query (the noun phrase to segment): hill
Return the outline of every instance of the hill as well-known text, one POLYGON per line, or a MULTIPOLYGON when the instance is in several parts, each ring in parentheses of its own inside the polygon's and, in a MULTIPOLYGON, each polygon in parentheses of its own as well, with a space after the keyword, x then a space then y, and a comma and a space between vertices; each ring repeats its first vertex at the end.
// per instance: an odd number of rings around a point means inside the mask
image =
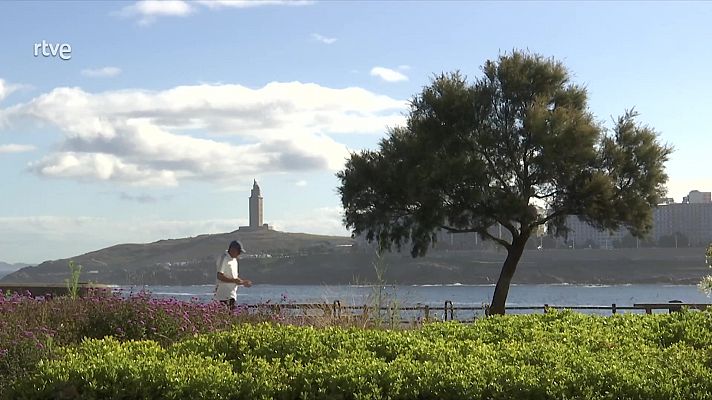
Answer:
POLYGON ((281 258, 318 253, 325 253, 353 244, 352 238, 298 233, 289 233, 270 230, 238 231, 221 234, 209 234, 186 238, 163 240, 145 244, 122 244, 64 259, 46 261, 35 267, 28 267, 4 277, 0 282, 33 282, 60 283, 69 277, 68 262, 72 260, 83 266, 81 280, 113 284, 142 284, 146 282, 152 283, 161 277, 167 278, 170 283, 204 283, 200 276, 208 274, 209 279, 214 279, 214 259, 224 251, 231 240, 239 239, 243 242, 248 253, 247 257, 281 258), (194 275, 197 271, 199 276, 185 276, 194 275))
POLYGON ((0 262, 0 278, 6 275, 16 271, 22 268, 30 265, 31 264, 21 263, 8 263, 1 261, 0 262))
MULTIPOLYGON (((373 247, 358 245, 352 238, 271 231, 235 232, 167 240, 144 244, 122 244, 62 260, 47 261, 35 267, 24 268, 0 279, 7 283, 62 283, 69 275, 68 263, 70 259, 83 266, 81 280, 107 284, 132 285, 177 285, 210 284, 215 282, 215 260, 231 240, 240 239, 249 253, 240 259, 240 274, 256 283, 287 284, 347 284, 376 282, 373 247)), ((640 283, 694 284, 709 272, 704 263, 704 248, 641 248, 637 249, 563 249, 529 250, 524 253, 514 278, 514 283, 582 283, 605 284, 640 283)), ((456 250, 448 249, 445 243, 439 243, 426 257, 413 259, 408 253, 389 253, 382 258, 386 282, 402 284, 433 284, 442 283, 487 284, 496 282, 506 253, 490 249, 456 250)))

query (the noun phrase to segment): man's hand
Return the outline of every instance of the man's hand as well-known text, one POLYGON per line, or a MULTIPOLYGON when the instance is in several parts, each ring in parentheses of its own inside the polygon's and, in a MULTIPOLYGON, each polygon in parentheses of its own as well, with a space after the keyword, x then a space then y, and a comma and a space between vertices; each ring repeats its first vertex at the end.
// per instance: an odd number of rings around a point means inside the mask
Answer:
POLYGON ((252 286, 252 282, 251 281, 246 279, 236 278, 234 281, 235 284, 241 285, 245 287, 250 287, 252 286))

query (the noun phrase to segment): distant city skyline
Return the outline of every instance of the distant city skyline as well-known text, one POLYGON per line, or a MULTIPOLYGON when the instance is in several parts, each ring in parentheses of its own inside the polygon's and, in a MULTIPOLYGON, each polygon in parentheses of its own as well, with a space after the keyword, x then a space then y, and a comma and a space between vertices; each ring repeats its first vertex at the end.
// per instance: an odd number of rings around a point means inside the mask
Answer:
MULTIPOLYGON (((539 249, 564 248, 582 249, 591 248, 602 248, 606 249, 640 247, 705 247, 712 242, 712 192, 691 191, 683 202, 663 202, 652 211, 652 228, 647 237, 642 239, 632 237, 626 228, 622 227, 615 231, 601 230, 581 220, 576 215, 568 215, 566 224, 570 231, 564 236, 554 238, 547 233, 545 227, 541 226, 539 231, 530 237, 530 241, 535 242, 539 249)), ((460 233, 452 234, 442 230, 437 234, 438 246, 442 243, 458 250, 496 246, 493 242, 484 243, 473 233, 460 233)), ((506 228, 496 225, 489 230, 492 235, 509 240, 511 237, 506 228)), ((359 242, 364 246, 365 238, 359 238, 359 242)))
POLYGON ((65 258, 121 243, 136 243, 232 231, 250 223, 247 204, 254 178, 261 184, 265 220, 276 230, 348 236, 343 225, 335 175, 350 152, 376 148, 388 128, 402 124, 409 100, 438 73, 459 70, 471 79, 480 76, 482 63, 512 49, 525 49, 562 61, 572 73, 572 81, 588 88, 590 109, 608 129, 613 119, 632 106, 640 113, 639 120, 659 131, 662 141, 676 147, 666 168, 670 178, 668 196, 679 202, 692 190, 712 191, 712 178, 706 165, 712 138, 702 119, 711 105, 712 82, 709 78, 712 2, 333 2, 305 1, 243 2, 2 2, 0 11, 0 260, 13 263, 65 258))
MULTIPOLYGON (((652 219, 652 228, 647 238, 643 239, 635 239, 635 247, 655 245, 662 247, 705 247, 712 242, 712 192, 704 192, 693 190, 679 202, 669 201, 674 199, 669 198, 653 210, 652 219)), ((627 229, 623 228, 612 232, 597 229, 574 216, 568 216, 567 225, 571 230, 566 238, 559 240, 568 243, 572 247, 585 248, 589 246, 604 248, 613 248, 618 246, 631 247, 630 244, 620 242, 632 238, 627 229)))

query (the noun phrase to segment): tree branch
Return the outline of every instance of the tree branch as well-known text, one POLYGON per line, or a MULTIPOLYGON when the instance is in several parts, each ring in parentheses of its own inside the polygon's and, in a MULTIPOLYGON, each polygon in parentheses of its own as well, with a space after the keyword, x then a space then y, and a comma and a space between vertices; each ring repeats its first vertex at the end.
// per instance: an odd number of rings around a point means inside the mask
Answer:
POLYGON ((531 225, 531 229, 537 226, 542 225, 548 222, 553 219, 562 215, 565 214, 566 209, 560 209, 541 220, 537 220, 531 225))
POLYGON ((510 250, 512 245, 508 242, 492 235, 487 231, 483 231, 478 231, 481 235, 490 239, 498 243, 504 247, 509 251, 510 250))
POLYGON ((453 228, 448 226, 442 225, 439 226, 439 227, 446 230, 450 233, 474 233, 479 232, 479 230, 472 228, 463 229, 457 228, 453 228))
POLYGON ((496 242, 504 247, 509 250, 512 245, 508 242, 492 235, 485 229, 477 229, 473 228, 463 229, 449 227, 449 226, 442 225, 439 227, 446 230, 450 233, 478 233, 483 236, 488 238, 496 242))
POLYGON ((518 235, 519 233, 512 223, 511 222, 502 220, 498 217, 496 215, 494 219, 498 222, 498 223, 504 227, 511 233, 513 237, 518 235))
POLYGON ((498 172, 495 164, 486 152, 473 144, 459 132, 457 132, 458 137, 462 142, 467 144, 473 152, 480 155, 485 159, 491 170, 491 172, 495 177, 501 184, 504 189, 511 193, 509 190, 509 186, 505 179, 498 172))
MULTIPOLYGON (((524 145, 523 156, 523 181, 524 189, 527 191, 523 194, 528 203, 529 198, 532 197, 531 188, 531 184, 529 172, 529 154, 531 143, 531 138, 532 136, 530 131, 526 129, 526 136, 524 145)), ((521 129, 525 129, 524 127, 521 129)))
POLYGON ((532 194, 534 195, 530 196, 537 199, 545 199, 556 195, 561 193, 561 191, 557 190, 554 191, 547 194, 541 195, 532 194))
POLYGON ((498 173, 495 164, 492 160, 486 153, 486 152, 483 151, 479 153, 485 158, 485 159, 490 167, 492 174, 499 180, 503 190, 505 190, 511 194, 511 190, 509 189, 509 185, 502 175, 498 173))

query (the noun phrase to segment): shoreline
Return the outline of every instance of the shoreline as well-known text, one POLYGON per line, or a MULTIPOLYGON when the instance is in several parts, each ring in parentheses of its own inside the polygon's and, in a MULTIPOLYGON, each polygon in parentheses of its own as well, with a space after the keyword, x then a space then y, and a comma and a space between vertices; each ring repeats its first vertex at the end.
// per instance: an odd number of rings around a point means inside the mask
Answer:
MULTIPOLYGON (((711 272, 705 264, 703 248, 666 249, 660 248, 639 249, 587 249, 579 250, 557 249, 526 251, 512 280, 512 284, 572 284, 587 285, 656 284, 694 285, 711 272)), ((375 270, 373 252, 351 252, 347 253, 324 253, 266 258, 252 258, 240 260, 240 275, 260 283, 284 285, 348 285, 369 284, 380 281, 375 270)), ((474 251, 438 251, 421 258, 413 258, 406 254, 388 253, 383 259, 383 281, 407 285, 494 285, 498 279, 505 252, 472 250, 474 251)), ((214 284, 214 259, 210 258, 169 265, 138 260, 133 264, 97 262, 96 256, 85 255, 71 259, 84 266, 79 281, 118 285, 189 285, 214 284)), ((64 283, 69 277, 68 260, 56 260, 21 269, 0 279, 0 285, 14 283, 64 283)))

